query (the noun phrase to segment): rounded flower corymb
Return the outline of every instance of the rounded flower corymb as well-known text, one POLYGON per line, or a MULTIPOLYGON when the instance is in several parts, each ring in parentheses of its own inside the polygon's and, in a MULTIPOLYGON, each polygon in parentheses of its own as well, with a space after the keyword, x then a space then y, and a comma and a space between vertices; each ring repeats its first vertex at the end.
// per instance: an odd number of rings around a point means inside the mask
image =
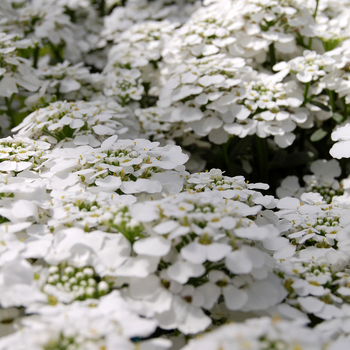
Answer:
POLYGON ((119 140, 117 134, 105 140, 98 149, 90 146, 79 146, 75 148, 56 148, 47 156, 48 160, 45 165, 53 175, 51 184, 54 188, 56 183, 65 187, 71 186, 80 181, 92 192, 120 190, 124 194, 151 193, 158 193, 163 190, 169 193, 176 193, 182 189, 183 183, 180 173, 185 171, 183 164, 188 160, 188 156, 184 154, 179 146, 171 145, 160 147, 158 142, 151 142, 145 139, 125 140, 119 140), (64 183, 59 180, 69 177, 69 181, 64 183))

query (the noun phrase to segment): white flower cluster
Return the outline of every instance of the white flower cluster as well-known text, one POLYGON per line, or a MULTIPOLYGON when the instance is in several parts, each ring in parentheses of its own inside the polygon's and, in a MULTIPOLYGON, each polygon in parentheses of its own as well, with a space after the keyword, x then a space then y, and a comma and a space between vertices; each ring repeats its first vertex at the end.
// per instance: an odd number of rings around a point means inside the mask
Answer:
POLYGON ((307 115, 303 109, 297 109, 303 104, 303 95, 297 90, 297 85, 292 81, 285 83, 280 82, 287 73, 272 75, 257 72, 245 65, 245 61, 241 58, 227 58, 222 54, 198 59, 190 59, 177 68, 160 92, 158 106, 164 108, 171 107, 170 112, 173 122, 180 121, 186 122, 196 134, 203 137, 208 135, 210 141, 217 144, 225 143, 231 134, 243 138, 249 135, 255 134, 262 138, 272 135, 278 146, 284 148, 293 143, 296 136, 290 132, 295 129, 297 124, 303 124, 307 119, 307 115))
POLYGON ((46 142, 37 140, 37 141, 24 137, 17 137, 13 138, 10 136, 0 140, 0 171, 4 172, 11 172, 11 171, 19 173, 20 172, 27 169, 32 169, 38 167, 42 163, 44 159, 43 157, 48 149, 52 146, 46 142))
MULTIPOLYGON (((109 138, 102 143, 101 147, 81 146, 74 148, 57 148, 47 155, 48 161, 44 163, 52 175, 51 187, 55 189, 54 178, 66 179, 63 189, 76 184, 79 180, 92 191, 115 191, 119 189, 122 193, 133 194, 144 192, 151 193, 165 192, 176 193, 182 189, 182 181, 179 173, 184 170, 183 164, 187 161, 188 156, 184 154, 179 146, 171 145, 163 147, 158 147, 158 143, 142 139, 128 140, 118 140, 116 135, 109 138)), ((61 182, 58 187, 63 188, 61 182)))
POLYGON ((90 74, 89 70, 81 63, 71 66, 67 60, 54 66, 47 65, 47 62, 40 62, 37 72, 37 76, 42 82, 41 87, 37 93, 28 97, 25 102, 27 106, 33 109, 33 106, 40 107, 45 106, 55 98, 61 100, 77 101, 82 100, 89 101, 97 97, 104 87, 104 78, 99 74, 90 74))
POLYGON ((331 343, 327 342, 321 332, 316 330, 306 329, 303 326, 303 322, 289 322, 276 319, 263 318, 259 319, 252 319, 240 324, 227 325, 217 330, 211 332, 198 339, 191 340, 188 345, 183 348, 185 350, 195 350, 203 349, 208 350, 231 349, 233 343, 236 350, 241 350, 249 348, 254 349, 274 349, 272 348, 291 350, 298 349, 307 349, 311 350, 322 349, 345 349, 348 339, 342 338, 335 342, 331 343))
POLYGON ((350 29, 349 1, 309 0, 5 0, 0 1, 0 350, 197 350, 255 349, 260 350, 350 350, 350 165, 350 29))
POLYGON ((40 85, 40 82, 33 71, 32 67, 30 67, 30 61, 21 57, 18 53, 18 49, 26 49, 32 45, 32 41, 28 39, 24 39, 18 34, 8 34, 0 30, 0 78, 1 76, 0 85, 0 97, 10 98, 14 93, 18 93, 19 91, 18 87, 22 88, 28 91, 33 92, 37 91, 40 85))
MULTIPOLYGON (((65 306, 40 308, 38 317, 27 319, 21 331, 8 337, 0 345, 1 349, 77 349, 126 348, 133 348, 133 342, 129 340, 136 337, 147 337, 155 331, 156 326, 154 322, 138 317, 127 305, 118 292, 116 291, 96 301, 88 300, 65 306)), ((152 339, 139 342, 140 349, 148 349, 152 348, 163 349, 169 348, 169 342, 165 339, 152 339)))
POLYGON ((81 101, 73 102, 59 101, 49 105, 48 107, 39 109, 30 114, 13 130, 18 131, 18 135, 35 139, 41 139, 49 142, 53 144, 63 140, 67 141, 72 140, 75 145, 90 145, 94 147, 99 146, 104 139, 110 135, 119 134, 124 134, 128 137, 137 135, 137 131, 132 129, 133 126, 137 127, 128 110, 122 107, 117 103, 113 101, 103 101, 89 102, 81 101), (127 119, 124 123, 120 123, 123 119, 127 119), (130 125, 130 132, 128 125, 130 125))
POLYGON ((340 182, 334 178, 341 176, 341 168, 336 160, 333 159, 329 161, 324 159, 320 159, 311 163, 310 168, 312 175, 304 175, 303 178, 306 187, 300 187, 298 179, 296 176, 290 176, 284 179, 281 183, 281 187, 277 188, 277 193, 278 197, 282 198, 287 196, 300 198, 303 192, 314 192, 320 194, 322 197, 321 201, 323 200, 328 203, 332 203, 333 197, 337 196, 336 200, 340 200, 344 197, 337 198, 343 195, 346 185, 340 182))

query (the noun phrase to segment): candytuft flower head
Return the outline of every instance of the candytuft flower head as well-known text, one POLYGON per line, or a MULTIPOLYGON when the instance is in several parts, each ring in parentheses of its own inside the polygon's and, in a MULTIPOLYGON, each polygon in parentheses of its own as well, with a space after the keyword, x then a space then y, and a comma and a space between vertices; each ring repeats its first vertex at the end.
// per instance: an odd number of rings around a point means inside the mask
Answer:
MULTIPOLYGON (((183 164, 188 160, 188 156, 184 154, 179 146, 171 145, 160 147, 158 142, 151 142, 145 139, 121 140, 116 135, 106 139, 97 149, 90 146, 79 146, 73 149, 69 148, 59 148, 54 150, 47 156, 48 160, 45 166, 59 178, 67 172, 71 173, 71 183, 66 183, 65 187, 76 184, 80 179, 91 191, 115 191, 120 189, 121 193, 130 194, 145 193, 157 193, 164 191, 171 193, 179 192, 182 188, 183 181, 179 172, 184 170, 183 164)), ((56 186, 52 180, 52 186, 56 186)))
POLYGON ((51 143, 55 144, 63 140, 73 140, 75 145, 89 145, 93 147, 99 146, 103 140, 107 137, 114 134, 124 134, 128 132, 130 124, 130 134, 133 134, 132 125, 128 119, 125 126, 122 121, 129 116, 129 112, 114 101, 106 102, 89 102, 79 101, 77 102, 55 102, 28 115, 23 122, 13 129, 14 132, 18 132, 18 135, 28 137, 35 139, 46 140, 51 143))

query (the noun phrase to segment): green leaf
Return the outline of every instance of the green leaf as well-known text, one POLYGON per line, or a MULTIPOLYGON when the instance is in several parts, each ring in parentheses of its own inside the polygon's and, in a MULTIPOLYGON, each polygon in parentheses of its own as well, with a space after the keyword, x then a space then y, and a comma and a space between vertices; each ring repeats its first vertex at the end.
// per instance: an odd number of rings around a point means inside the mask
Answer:
POLYGON ((342 40, 337 38, 335 39, 324 40, 322 37, 321 40, 323 44, 325 51, 330 51, 337 47, 341 42, 342 40))
POLYGON ((343 117, 342 115, 338 113, 334 113, 332 116, 333 119, 339 124, 343 121, 343 117))
POLYGON ((310 139, 312 142, 316 142, 324 138, 327 134, 327 132, 321 128, 317 130, 311 135, 310 139))
POLYGON ((330 110, 331 109, 327 106, 317 101, 309 101, 307 102, 318 107, 324 111, 325 111, 329 112, 330 110))

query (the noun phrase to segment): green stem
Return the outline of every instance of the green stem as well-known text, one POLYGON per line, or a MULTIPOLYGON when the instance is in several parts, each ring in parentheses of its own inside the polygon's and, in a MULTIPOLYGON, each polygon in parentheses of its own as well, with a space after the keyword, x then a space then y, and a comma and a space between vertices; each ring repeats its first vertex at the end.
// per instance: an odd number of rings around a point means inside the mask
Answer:
POLYGON ((342 100, 344 110, 344 114, 343 121, 347 120, 348 118, 348 114, 347 105, 345 99, 345 97, 344 97, 340 100, 342 100))
POLYGON ((105 0, 100 0, 99 5, 99 7, 100 17, 104 17, 105 15, 105 0))
POLYGON ((304 100, 303 105, 305 105, 307 103, 308 99, 309 98, 307 98, 310 85, 310 82, 308 82, 305 87, 304 94, 304 100))
POLYGON ((5 97, 5 101, 7 108, 7 112, 6 110, 7 115, 11 118, 12 126, 12 127, 16 126, 14 115, 12 108, 11 108, 13 100, 15 95, 13 93, 10 98, 5 97))
MULTIPOLYGON (((316 6, 314 11, 313 18, 315 19, 317 15, 319 4, 319 0, 316 0, 316 6)), ((313 39, 311 36, 309 39, 308 49, 311 50, 312 46, 313 39)))
POLYGON ((331 106, 332 110, 333 114, 335 110, 335 104, 334 91, 329 91, 330 101, 331 106))
POLYGON ((269 55, 271 67, 273 67, 276 63, 276 59, 275 52, 274 43, 271 43, 269 46, 269 55))
POLYGON ((63 62, 63 60, 59 52, 58 48, 49 41, 50 42, 48 42, 52 52, 53 52, 53 53, 55 57, 59 62, 63 62))
POLYGON ((255 138, 256 142, 256 146, 257 152, 260 176, 260 181, 267 183, 268 183, 269 178, 268 167, 269 161, 268 150, 266 140, 265 138, 261 138, 257 136, 255 138))
POLYGON ((308 49, 311 50, 312 46, 313 39, 311 36, 309 39, 308 49))
POLYGON ((316 0, 316 5, 315 10, 313 16, 315 20, 318 11, 319 1, 320 0, 316 0))
POLYGON ((40 49, 39 45, 38 45, 34 48, 33 57, 33 68, 35 68, 36 70, 37 66, 39 57, 40 49))

